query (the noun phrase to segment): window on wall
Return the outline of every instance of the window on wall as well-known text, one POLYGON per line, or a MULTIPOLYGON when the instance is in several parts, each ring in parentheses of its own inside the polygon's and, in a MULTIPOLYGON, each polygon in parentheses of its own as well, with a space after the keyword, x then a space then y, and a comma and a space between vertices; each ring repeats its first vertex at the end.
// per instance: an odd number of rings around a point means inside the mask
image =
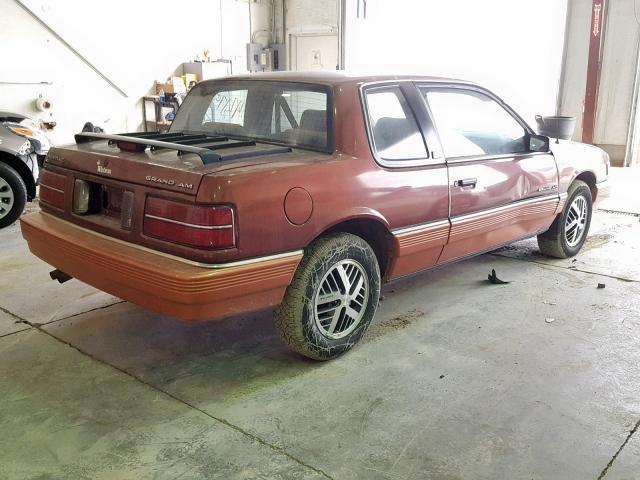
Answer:
POLYGON ((425 144, 415 119, 400 88, 395 86, 391 87, 377 88, 366 90, 366 100, 369 123, 375 149, 379 157, 384 160, 411 160, 427 158, 427 152, 425 144))
POLYGON ((482 155, 492 155, 528 152, 527 133, 522 125, 498 103, 487 95, 476 91, 460 89, 422 89, 434 119, 435 125, 441 141, 445 156, 449 158, 482 155))

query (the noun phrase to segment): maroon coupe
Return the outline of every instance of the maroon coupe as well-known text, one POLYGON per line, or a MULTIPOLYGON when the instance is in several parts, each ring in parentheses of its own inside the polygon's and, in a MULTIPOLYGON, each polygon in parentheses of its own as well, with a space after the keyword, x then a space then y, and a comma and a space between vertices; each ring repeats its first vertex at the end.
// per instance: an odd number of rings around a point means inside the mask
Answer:
POLYGON ((325 360, 351 349, 368 328, 377 308, 381 283, 494 249, 513 241, 537 235, 542 253, 562 258, 577 254, 585 241, 594 204, 607 194, 608 155, 596 147, 539 136, 507 105, 487 89, 467 82, 431 77, 358 77, 337 73, 271 73, 200 82, 189 92, 168 133, 77 134, 76 144, 50 149, 41 181, 41 212, 22 217, 22 232, 32 252, 56 268, 51 275, 61 281, 74 277, 123 299, 184 320, 211 319, 274 306, 277 329, 289 347, 310 358, 325 360))

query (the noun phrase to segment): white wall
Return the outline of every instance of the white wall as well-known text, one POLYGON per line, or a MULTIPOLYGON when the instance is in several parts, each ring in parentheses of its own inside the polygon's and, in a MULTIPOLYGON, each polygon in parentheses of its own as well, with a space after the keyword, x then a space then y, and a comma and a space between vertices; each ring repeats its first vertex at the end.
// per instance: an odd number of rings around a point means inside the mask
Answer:
POLYGON ((125 97, 101 78, 13 0, 0 0, 0 110, 9 110, 45 119, 49 116, 33 109, 33 100, 40 94, 51 99, 53 119, 59 123, 50 135, 55 144, 70 142, 86 121, 101 125, 110 133, 141 129, 141 96, 154 91, 154 81, 180 72, 182 62, 191 60, 207 47, 213 60, 221 57, 234 59, 234 73, 246 70, 245 47, 249 34, 247 0, 224 0, 191 2, 178 9, 174 0, 81 2, 72 0, 22 0, 30 9, 125 92, 125 97), (1 82, 52 82, 52 85, 10 85, 1 82))
POLYGON ((286 25, 289 68, 297 70, 335 70, 338 64, 338 0, 319 0, 315 1, 301 0, 286 0, 286 25))
POLYGON ((563 81, 561 87, 559 105, 559 114, 576 117, 576 127, 573 139, 579 141, 582 137, 582 124, 586 87, 587 65, 589 46, 592 0, 570 0, 568 8, 568 18, 566 42, 566 55, 564 65, 563 81))
POLYGON ((286 0, 286 26, 288 33, 301 33, 310 32, 314 33, 325 32, 332 32, 337 33, 338 23, 338 0, 286 0))
POLYGON ((606 20, 605 36, 602 54, 602 61, 594 137, 594 143, 599 144, 626 145, 632 102, 638 43, 640 29, 634 15, 634 0, 617 0, 609 2, 606 20))
MULTIPOLYGON (((601 49, 601 70, 594 136, 594 143, 600 145, 608 151, 614 163, 621 165, 624 159, 632 105, 640 28, 636 14, 640 15, 640 1, 634 12, 634 0, 610 0, 605 15, 604 37, 601 49)), ((578 117, 576 132, 573 138, 579 140, 582 136, 582 123, 589 47, 592 0, 570 0, 570 9, 567 54, 560 106, 560 114, 578 117)))
POLYGON ((503 98, 532 124, 535 114, 551 115, 555 113, 561 69, 566 15, 566 0, 457 0, 437 1, 411 0, 367 0, 367 19, 356 19, 356 0, 346 0, 346 69, 384 73, 416 73, 460 78, 475 81, 487 87, 503 98))

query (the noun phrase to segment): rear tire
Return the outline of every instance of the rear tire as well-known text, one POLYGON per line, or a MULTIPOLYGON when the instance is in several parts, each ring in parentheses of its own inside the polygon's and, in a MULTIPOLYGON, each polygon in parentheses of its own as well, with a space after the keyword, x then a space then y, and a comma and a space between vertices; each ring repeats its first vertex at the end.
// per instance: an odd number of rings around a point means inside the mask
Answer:
POLYGON ((570 186, 567 192, 567 199, 562 213, 558 215, 549 229, 537 237, 540 250, 545 255, 556 258, 566 258, 574 256, 580 251, 586 240, 590 225, 592 214, 592 197, 591 190, 585 182, 576 179, 570 186))
POLYGON ((315 360, 327 360, 337 357, 352 348, 361 338, 368 328, 377 308, 380 290, 380 272, 376 256, 368 243, 358 236, 346 233, 339 233, 318 239, 308 247, 281 304, 275 311, 275 325, 284 343, 300 354, 315 360))
POLYGON ((18 173, 12 168, 6 164, 0 163, 0 229, 12 224, 19 218, 23 211, 27 200, 27 193, 25 183, 18 173))

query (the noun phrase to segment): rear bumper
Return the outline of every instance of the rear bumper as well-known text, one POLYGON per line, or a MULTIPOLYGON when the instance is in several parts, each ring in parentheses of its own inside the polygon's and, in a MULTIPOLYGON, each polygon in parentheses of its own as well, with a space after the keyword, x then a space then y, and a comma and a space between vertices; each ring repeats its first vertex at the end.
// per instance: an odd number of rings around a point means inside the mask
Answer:
POLYGON ((123 299, 158 312, 186 320, 198 320, 219 318, 280 304, 302 255, 301 251, 221 265, 202 265, 162 254, 89 231, 44 213, 35 213, 21 218, 21 229, 32 253, 56 268, 90 285, 123 299))

